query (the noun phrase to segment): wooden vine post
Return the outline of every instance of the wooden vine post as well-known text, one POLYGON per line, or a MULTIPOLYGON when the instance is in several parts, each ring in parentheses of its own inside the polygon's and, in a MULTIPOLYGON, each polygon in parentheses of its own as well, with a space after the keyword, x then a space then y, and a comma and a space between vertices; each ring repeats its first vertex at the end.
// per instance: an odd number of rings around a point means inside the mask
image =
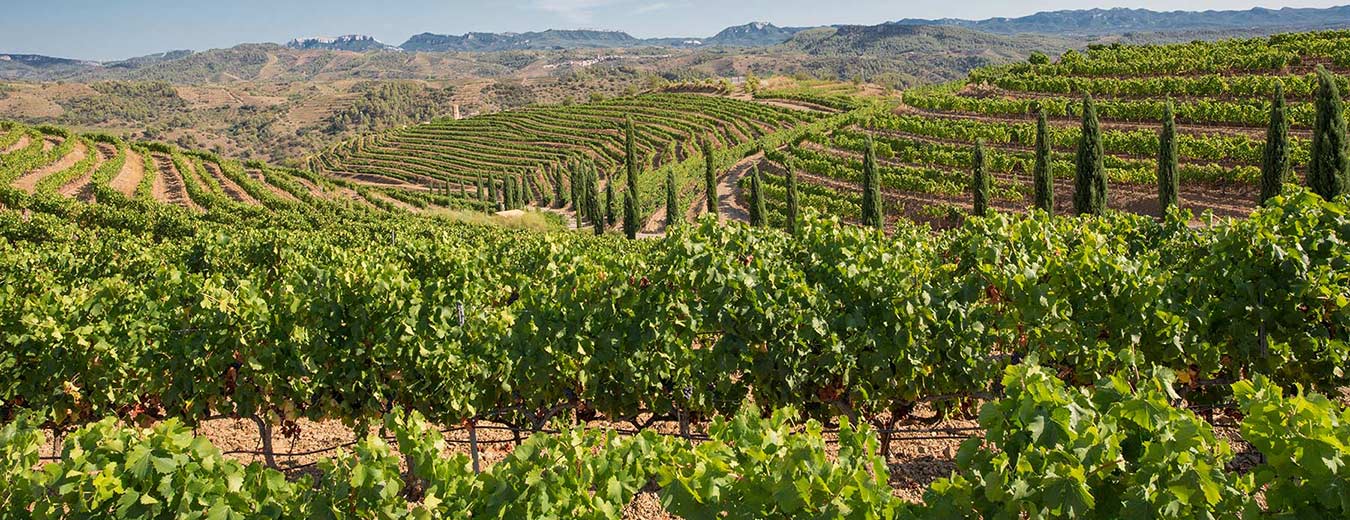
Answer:
POLYGON ((472 466, 475 473, 481 473, 480 461, 477 438, 476 427, 476 419, 470 419, 468 423, 468 428, 472 466))

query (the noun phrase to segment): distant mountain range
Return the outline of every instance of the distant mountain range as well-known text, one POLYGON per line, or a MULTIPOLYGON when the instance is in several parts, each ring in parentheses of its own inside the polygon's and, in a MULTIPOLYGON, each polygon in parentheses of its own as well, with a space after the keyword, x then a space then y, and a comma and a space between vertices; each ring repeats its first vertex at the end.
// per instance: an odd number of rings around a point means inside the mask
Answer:
MULTIPOLYGON (((1276 29, 1305 30, 1350 26, 1350 5, 1330 8, 1285 8, 1277 10, 1263 8, 1227 11, 1178 11, 1164 12, 1125 8, 1051 11, 1015 18, 993 18, 981 20, 953 19, 902 19, 882 25, 956 26, 996 34, 1040 34, 1062 36, 1123 34, 1133 32, 1174 32, 1254 29, 1267 31, 1276 29)), ((636 38, 625 32, 594 30, 554 30, 520 33, 470 33, 459 35, 424 33, 413 36, 396 49, 417 52, 489 52, 515 50, 548 50, 594 48, 627 48, 649 46, 684 48, 713 47, 763 47, 781 44, 812 27, 780 27, 764 21, 726 28, 709 38, 636 38)), ((395 49, 366 36, 348 36, 340 38, 302 40, 304 46, 290 45, 296 48, 365 51, 374 48, 395 49)))
POLYGON ((904 19, 889 23, 896 25, 938 25, 963 27, 979 31, 1000 34, 1034 33, 1060 35, 1092 35, 1121 34, 1129 32, 1160 32, 1250 29, 1256 30, 1287 29, 1307 30, 1350 26, 1350 5, 1327 8, 1286 8, 1275 10, 1257 7, 1249 10, 1215 11, 1182 11, 1160 12, 1143 9, 1124 8, 1050 11, 1017 18, 993 18, 981 20, 949 19, 904 19))
POLYGON ((393 50, 397 48, 381 42, 373 37, 364 35, 346 35, 335 37, 314 37, 293 39, 285 45, 290 48, 303 50, 316 49, 341 50, 347 51, 360 52, 379 50, 393 50))
POLYGON ((1043 12, 1024 17, 977 20, 945 19, 904 19, 873 26, 782 27, 760 21, 727 28, 707 38, 637 38, 625 32, 597 30, 553 30, 519 33, 418 34, 396 47, 364 35, 298 38, 286 44, 242 44, 231 48, 202 51, 175 51, 104 63, 27 54, 0 54, 0 80, 156 79, 193 82, 230 81, 251 78, 273 79, 316 76, 315 63, 325 64, 322 73, 364 78, 499 74, 513 66, 490 57, 458 56, 454 53, 604 49, 631 49, 653 47, 684 49, 721 48, 763 48, 772 53, 803 53, 829 62, 817 71, 843 73, 859 68, 859 56, 920 60, 919 54, 947 52, 941 65, 963 70, 982 63, 1006 61, 1037 47, 1048 52, 1085 46, 1094 41, 1151 42, 1250 36, 1280 32, 1350 27, 1350 6, 1328 8, 1253 9, 1244 11, 1160 12, 1138 9, 1101 9, 1043 12), (388 60, 385 53, 441 53, 422 60, 388 60), (312 52, 338 53, 316 63, 301 55, 312 52), (961 31, 910 30, 923 27, 961 31))
POLYGON ((806 28, 782 28, 766 22, 756 22, 738 26, 730 27, 709 38, 660 38, 640 39, 619 31, 585 30, 552 30, 522 33, 470 33, 462 35, 446 35, 427 33, 415 35, 398 48, 406 51, 427 52, 485 52, 515 50, 550 50, 592 48, 670 47, 679 48, 714 47, 755 47, 775 45, 784 42, 806 28))

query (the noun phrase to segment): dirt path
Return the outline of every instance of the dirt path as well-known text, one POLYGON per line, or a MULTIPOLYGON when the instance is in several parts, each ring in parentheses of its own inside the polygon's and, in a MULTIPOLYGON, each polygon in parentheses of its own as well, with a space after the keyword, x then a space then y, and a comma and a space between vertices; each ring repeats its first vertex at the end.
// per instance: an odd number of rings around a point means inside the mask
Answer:
POLYGON ((262 171, 254 169, 250 169, 245 172, 249 177, 263 186, 270 192, 277 197, 290 202, 300 202, 299 199, 289 192, 268 182, 262 171))
POLYGON ((647 234, 664 234, 667 226, 666 220, 667 210, 665 202, 665 192, 662 190, 661 195, 662 202, 640 229, 638 233, 647 234))
POLYGON ((361 205, 367 206, 378 209, 380 208, 374 205, 371 201, 368 200, 355 190, 344 186, 338 186, 336 189, 336 198, 349 200, 361 205))
POLYGON ((757 153, 741 160, 719 178, 717 186, 717 197, 719 204, 719 221, 724 222, 730 220, 749 222, 749 212, 741 203, 738 196, 740 178, 761 162, 764 157, 763 153, 757 153))
POLYGON ((13 153, 26 147, 32 142, 28 135, 22 135, 17 141, 7 148, 0 152, 0 155, 13 153))
POLYGON ((421 209, 397 199, 376 191, 370 191, 374 199, 386 202, 403 211, 411 213, 422 213, 421 209))
POLYGON ((192 210, 200 210, 196 203, 192 201, 186 190, 180 173, 168 156, 156 153, 151 156, 155 162, 159 175, 155 176, 152 191, 153 198, 162 203, 177 205, 192 210))
POLYGON ((309 179, 299 176, 293 176, 292 178, 310 192, 312 196, 322 199, 329 200, 333 199, 334 195, 309 179))
POLYGON ((49 138, 44 138, 42 148, 43 152, 49 152, 58 146, 62 142, 60 139, 48 137, 49 138))
POLYGON ((117 157, 117 148, 111 144, 99 142, 96 146, 98 151, 94 164, 80 177, 60 188, 59 193, 64 196, 73 198, 87 203, 95 201, 94 186, 92 182, 94 173, 107 161, 117 157))
POLYGON ((126 152, 126 159, 120 171, 110 182, 110 187, 128 197, 132 197, 145 174, 143 157, 129 148, 126 152))
POLYGON ((52 163, 32 171, 22 176, 14 182, 14 186, 30 194, 34 193, 39 182, 48 176, 62 172, 74 166, 86 157, 88 150, 85 144, 77 141, 69 153, 52 163))
POLYGON ((260 205, 258 201, 231 179, 227 177, 216 163, 211 161, 201 161, 202 168, 219 184, 226 195, 237 202, 253 205, 260 205))

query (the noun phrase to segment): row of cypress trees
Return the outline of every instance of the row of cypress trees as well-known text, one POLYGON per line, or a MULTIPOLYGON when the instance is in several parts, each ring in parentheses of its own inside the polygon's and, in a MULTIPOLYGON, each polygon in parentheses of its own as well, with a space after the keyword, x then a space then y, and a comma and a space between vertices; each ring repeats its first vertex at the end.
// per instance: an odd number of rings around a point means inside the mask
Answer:
MULTIPOLYGON (((1324 68, 1318 67, 1319 86, 1315 99, 1316 117, 1306 182, 1312 191, 1328 200, 1350 192, 1350 151, 1347 147, 1347 131, 1343 103, 1335 76, 1324 68)), ((1079 215, 1099 215, 1106 210, 1107 187, 1099 122, 1092 98, 1084 97, 1082 112, 1082 130, 1076 157, 1074 210, 1079 215)), ((1262 204, 1279 194, 1291 177, 1289 134, 1290 123, 1283 87, 1278 83, 1271 107, 1263 159, 1260 199, 1262 204)), ((1174 106, 1170 101, 1165 106, 1159 141, 1157 176, 1159 205, 1163 212, 1178 206, 1179 176, 1179 156, 1174 106)), ((1042 109, 1038 115, 1033 175, 1034 207, 1050 213, 1054 211, 1053 179, 1050 169, 1049 135, 1046 114, 1042 109)), ((974 215, 987 215, 990 185, 983 158, 983 143, 977 140, 973 154, 974 215)), ((864 186, 863 220, 865 224, 874 225, 869 218, 868 193, 872 190, 864 186)), ((870 182, 866 161, 864 167, 864 182, 870 182)))
MULTIPOLYGON (((1318 67, 1319 86, 1316 96, 1316 117, 1307 182, 1314 192, 1328 199, 1350 192, 1350 157, 1344 108, 1335 77, 1323 67, 1318 67)), ((1108 190, 1100 124, 1091 95, 1085 97, 1082 104, 1082 127, 1075 160, 1074 211, 1080 215, 1100 215, 1106 210, 1108 190)), ((571 193, 564 194, 561 170, 552 179, 554 206, 564 205, 569 194, 579 217, 592 222, 598 234, 606 227, 618 224, 614 182, 606 182, 603 206, 598 186, 598 172, 593 164, 583 162, 572 165, 571 193)), ((1272 102, 1262 167, 1261 203, 1277 195, 1292 174, 1288 136, 1290 123, 1282 85, 1278 85, 1272 102)), ((1178 147, 1174 106, 1166 103, 1159 142, 1157 175, 1159 203, 1163 211, 1178 205, 1178 147)), ((1048 120, 1043 109, 1038 113, 1033 173, 1034 207, 1053 214, 1055 202, 1048 120)), ((637 181, 641 164, 637 156, 634 125, 630 117, 625 122, 625 188, 623 196, 623 232, 632 240, 642 225, 638 219, 637 181)), ((884 221, 883 200, 874 144, 869 137, 865 147, 862 170, 861 220, 864 226, 883 227, 884 221)), ((480 176, 474 180, 480 200, 498 202, 487 207, 502 209, 522 208, 531 196, 525 178, 484 179, 480 176)), ((987 171, 983 140, 976 140, 972 154, 973 214, 983 216, 989 213, 991 178, 987 171)), ((762 176, 755 166, 749 182, 750 225, 768 226, 762 176)), ((705 139, 701 146, 705 165, 705 207, 710 214, 718 211, 716 167, 711 143, 705 139)), ((785 229, 794 235, 798 230, 799 200, 796 171, 786 171, 785 229)), ((665 178, 667 227, 683 222, 685 212, 679 207, 678 189, 673 169, 665 178)))
MULTIPOLYGON (((485 211, 489 213, 497 211, 523 208, 531 202, 533 198, 527 179, 522 177, 508 176, 498 179, 494 177, 485 178, 479 174, 474 181, 475 191, 485 211)), ((467 183, 461 183, 461 196, 467 197, 467 183)))

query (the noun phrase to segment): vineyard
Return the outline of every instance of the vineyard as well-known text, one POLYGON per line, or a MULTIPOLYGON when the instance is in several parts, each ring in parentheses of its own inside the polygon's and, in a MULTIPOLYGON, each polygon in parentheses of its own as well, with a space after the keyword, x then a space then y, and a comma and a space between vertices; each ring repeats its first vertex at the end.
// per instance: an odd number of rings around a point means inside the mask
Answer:
MULTIPOLYGON (((804 206, 835 214, 859 215, 861 200, 862 157, 867 141, 874 142, 889 222, 904 217, 945 227, 957 224, 971 209, 972 148, 978 139, 985 143, 986 166, 992 178, 992 208, 1002 211, 1022 211, 1031 205, 1038 113, 1043 110, 1048 120, 1049 168, 1053 177, 1057 213, 1071 212, 1072 181, 1083 97, 1092 95, 1101 121, 1105 165, 1111 185, 1109 207, 1149 215, 1160 215, 1155 182, 1160 130, 1166 104, 1174 105, 1178 130, 1180 205, 1198 215, 1211 210, 1218 217, 1244 217, 1257 205, 1260 171, 1272 101, 1279 85, 1287 101, 1290 159, 1294 171, 1303 172, 1308 164, 1314 115, 1313 97, 1317 89, 1316 66, 1326 66, 1334 73, 1350 70, 1344 59, 1350 33, 1325 32, 1161 46, 1097 45, 1082 52, 1070 51, 1054 62, 1042 54, 1025 63, 976 69, 965 82, 912 89, 892 107, 856 111, 834 128, 813 134, 771 154, 765 181, 774 221, 781 220, 786 171, 798 172, 804 206)), ((1344 93, 1347 84, 1342 76, 1336 80, 1344 93)))
POLYGON ((0 516, 50 518, 1139 518, 1337 518, 1350 514, 1350 373, 1350 201, 1293 185, 1258 204, 1266 122, 1225 116, 1227 107, 1264 104, 1279 77, 1289 97, 1291 164, 1301 172, 1314 160, 1310 65, 1340 69, 1348 34, 1317 33, 1165 47, 1108 47, 975 72, 969 82, 877 97, 845 85, 756 88, 736 97, 688 84, 630 97, 425 123, 338 144, 293 169, 59 128, 0 125, 0 516), (1037 134, 1044 134, 1061 212, 1073 201, 1080 93, 1098 98, 1105 165, 1116 211, 1080 217, 1029 211, 1037 134), (1186 212, 1157 213, 1159 134, 1144 111, 1157 96, 1174 100, 1181 205, 1235 218, 1197 222, 1186 212), (598 232, 525 229, 466 219, 465 214, 520 208, 570 213, 598 232), (616 191, 625 197, 625 221, 663 222, 659 239, 627 240, 616 232, 616 191), (1031 111, 999 111, 1034 98, 1051 123, 1041 133, 1031 111), (689 215, 742 210, 751 226, 689 215), (1223 87, 1192 86, 1213 74, 1223 87))
POLYGON ((626 164, 624 125, 630 118, 635 126, 635 150, 642 169, 638 183, 639 216, 644 222, 663 209, 658 203, 665 200, 664 178, 675 169, 680 200, 687 205, 694 201, 705 159, 700 153, 699 143, 706 141, 717 151, 713 159, 722 167, 737 162, 758 147, 788 139, 825 120, 833 110, 791 104, 787 101, 764 103, 704 93, 663 92, 582 104, 533 108, 458 120, 436 121, 342 143, 309 160, 312 170, 334 177, 374 186, 395 186, 410 191, 447 192, 455 205, 472 205, 494 197, 497 190, 519 190, 530 205, 559 208, 576 204, 571 198, 572 174, 579 162, 591 163, 600 173, 602 186, 626 164))

